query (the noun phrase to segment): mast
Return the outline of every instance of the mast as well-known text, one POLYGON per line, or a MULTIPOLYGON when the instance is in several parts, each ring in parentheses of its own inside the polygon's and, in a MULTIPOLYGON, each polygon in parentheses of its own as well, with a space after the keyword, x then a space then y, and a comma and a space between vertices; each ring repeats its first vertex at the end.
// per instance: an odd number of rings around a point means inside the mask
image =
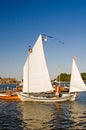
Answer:
POLYGON ((61 85, 60 80, 60 65, 58 68, 58 81, 59 87, 61 85))
POLYGON ((32 53, 32 49, 30 45, 28 51, 28 94, 29 92, 29 84, 30 80, 29 82, 29 76, 30 64, 30 54, 32 53))

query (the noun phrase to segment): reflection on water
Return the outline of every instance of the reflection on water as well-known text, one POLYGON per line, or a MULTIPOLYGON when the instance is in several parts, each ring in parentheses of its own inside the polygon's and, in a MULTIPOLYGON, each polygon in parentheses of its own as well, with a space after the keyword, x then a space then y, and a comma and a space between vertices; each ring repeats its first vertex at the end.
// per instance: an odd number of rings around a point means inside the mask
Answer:
POLYGON ((25 124, 25 128, 24 130, 28 129, 33 130, 33 129, 36 130, 55 130, 59 129, 68 130, 66 129, 70 130, 73 129, 71 130, 78 129, 86 129, 86 109, 85 111, 86 105, 82 104, 79 103, 81 102, 71 102, 73 103, 67 102, 69 103, 65 103, 57 104, 59 103, 53 104, 43 104, 33 103, 35 104, 31 103, 24 103, 20 104, 21 114, 22 112, 22 120, 23 120, 25 124))
POLYGON ((82 104, 84 105, 77 103, 79 102, 75 102, 73 105, 71 104, 70 112, 71 118, 73 121, 73 125, 71 126, 74 130, 74 128, 79 129, 86 129, 86 105, 82 104))
POLYGON ((2 100, 0 102, 0 130, 60 130, 80 130, 86 129, 86 93, 82 93, 84 94, 79 95, 78 100, 74 102, 69 102, 49 104, 39 103, 33 103, 25 102, 27 103, 22 102, 18 102, 14 101, 11 102, 2 100))
POLYGON ((24 120, 25 124, 25 128, 33 130, 33 129, 40 130, 40 129, 49 130, 51 129, 51 126, 54 130, 54 125, 53 127, 52 122, 50 122, 52 118, 53 114, 53 110, 52 112, 54 105, 50 104, 43 104, 39 103, 41 104, 37 103, 31 103, 25 102, 27 103, 22 103, 20 104, 20 108, 18 109, 21 109, 22 116, 22 120, 24 120))

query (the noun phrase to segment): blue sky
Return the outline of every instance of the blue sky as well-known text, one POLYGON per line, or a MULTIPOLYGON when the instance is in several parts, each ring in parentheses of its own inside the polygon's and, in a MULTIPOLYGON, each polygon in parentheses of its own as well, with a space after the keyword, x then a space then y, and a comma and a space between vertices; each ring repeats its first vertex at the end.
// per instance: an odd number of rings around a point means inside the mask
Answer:
POLYGON ((0 0, 0 76, 3 77, 12 77, 16 78, 20 80, 22 79, 22 71, 25 60, 26 60, 28 47, 29 45, 33 46, 38 37, 40 33, 43 33, 55 37, 60 40, 64 41, 64 44, 60 44, 57 40, 53 39, 49 39, 48 42, 43 43, 47 62, 48 67, 51 79, 56 77, 58 73, 58 68, 60 68, 61 73, 71 73, 72 56, 76 56, 77 58, 76 62, 81 73, 82 72, 86 72, 86 57, 85 59, 86 53, 86 0, 0 0))

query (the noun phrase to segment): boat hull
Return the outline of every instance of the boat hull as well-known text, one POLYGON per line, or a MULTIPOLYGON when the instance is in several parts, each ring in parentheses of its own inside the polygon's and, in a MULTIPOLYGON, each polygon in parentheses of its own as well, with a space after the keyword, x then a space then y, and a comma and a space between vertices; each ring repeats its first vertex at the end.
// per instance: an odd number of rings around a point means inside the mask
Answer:
POLYGON ((15 100, 20 101, 20 99, 17 95, 11 96, 9 96, 5 95, 7 96, 3 95, 0 94, 0 100, 15 100))
POLYGON ((24 94, 23 92, 17 92, 18 97, 23 101, 26 102, 24 101, 35 102, 62 102, 69 101, 71 99, 71 95, 68 94, 68 95, 57 98, 55 97, 52 98, 40 97, 29 96, 28 94, 24 94))
POLYGON ((78 96, 78 93, 72 93, 71 96, 70 101, 75 101, 77 96, 78 96))

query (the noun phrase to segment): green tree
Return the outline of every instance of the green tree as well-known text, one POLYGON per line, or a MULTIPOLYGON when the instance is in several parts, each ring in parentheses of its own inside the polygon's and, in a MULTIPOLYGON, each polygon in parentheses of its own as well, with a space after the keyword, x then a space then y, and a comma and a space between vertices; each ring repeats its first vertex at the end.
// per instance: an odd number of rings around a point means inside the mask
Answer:
POLYGON ((65 73, 61 73, 61 74, 57 76, 57 81, 60 81, 58 80, 63 81, 70 81, 70 74, 65 73))
POLYGON ((86 73, 81 73, 81 76, 84 81, 86 81, 86 73))

